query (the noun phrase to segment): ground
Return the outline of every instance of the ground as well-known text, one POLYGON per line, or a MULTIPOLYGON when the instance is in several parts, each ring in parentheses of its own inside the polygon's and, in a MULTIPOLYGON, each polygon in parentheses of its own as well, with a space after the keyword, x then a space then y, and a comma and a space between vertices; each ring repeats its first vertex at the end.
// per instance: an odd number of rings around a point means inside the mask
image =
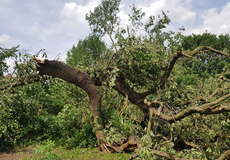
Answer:
POLYGON ((104 154, 97 149, 99 148, 82 148, 66 149, 62 147, 54 149, 48 152, 48 150, 38 154, 33 153, 37 151, 35 150, 39 150, 39 147, 34 147, 29 146, 31 147, 18 147, 18 149, 11 150, 10 152, 0 152, 0 160, 38 160, 42 158, 44 159, 55 160, 59 159, 64 160, 83 160, 81 159, 88 160, 128 160, 131 154, 123 153, 104 154))
POLYGON ((35 147, 20 147, 17 149, 15 149, 8 152, 0 152, 0 160, 19 160, 23 158, 24 157, 28 157, 33 155, 34 151, 33 148, 35 147))

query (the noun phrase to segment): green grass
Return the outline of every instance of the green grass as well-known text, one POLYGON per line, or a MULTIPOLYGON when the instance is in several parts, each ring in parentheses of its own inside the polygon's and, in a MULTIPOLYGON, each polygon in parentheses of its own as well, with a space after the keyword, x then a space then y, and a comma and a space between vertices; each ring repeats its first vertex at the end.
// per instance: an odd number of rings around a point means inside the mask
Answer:
POLYGON ((123 153, 119 153, 105 154, 99 151, 98 148, 74 148, 70 150, 68 149, 64 149, 60 147, 55 149, 47 150, 44 148, 41 147, 35 148, 35 153, 33 156, 27 157, 22 158, 22 160, 65 160, 128 160, 131 154, 123 153))

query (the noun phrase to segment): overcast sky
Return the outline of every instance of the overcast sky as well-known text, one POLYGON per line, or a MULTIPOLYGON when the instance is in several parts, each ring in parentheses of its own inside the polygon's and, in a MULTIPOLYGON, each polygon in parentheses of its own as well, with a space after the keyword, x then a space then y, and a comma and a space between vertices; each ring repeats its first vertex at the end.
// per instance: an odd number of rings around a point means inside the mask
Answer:
MULTIPOLYGON (((35 54, 41 49, 45 48, 48 55, 48 59, 54 59, 60 52, 61 56, 61 60, 65 60, 67 51, 70 50, 74 43, 76 45, 79 39, 83 39, 90 34, 90 28, 87 21, 85 19, 85 15, 94 9, 99 4, 101 0, 0 0, 0 47, 7 48, 20 44, 20 49, 29 49, 31 54, 35 54)), ((141 8, 145 12, 147 17, 151 15, 155 15, 161 11, 169 11, 168 15, 171 20, 168 30, 177 31, 179 27, 184 26, 186 30, 184 34, 188 35, 193 33, 197 34, 201 34, 206 31, 217 34, 223 34, 230 33, 230 0, 121 0, 120 13, 122 23, 125 27, 128 23, 129 5, 132 3, 136 4, 136 7, 141 8)), ((108 39, 105 38, 106 42, 109 43, 108 39)))

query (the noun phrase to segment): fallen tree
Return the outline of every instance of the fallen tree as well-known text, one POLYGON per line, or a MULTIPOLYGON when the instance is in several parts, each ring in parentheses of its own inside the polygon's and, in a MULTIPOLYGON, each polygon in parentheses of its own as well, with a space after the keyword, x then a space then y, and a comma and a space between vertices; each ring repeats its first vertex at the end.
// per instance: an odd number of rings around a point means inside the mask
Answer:
MULTIPOLYGON (((207 102, 203 104, 189 107, 174 115, 166 115, 161 112, 162 107, 167 104, 168 105, 170 104, 166 102, 160 101, 153 101, 146 98, 148 95, 155 94, 160 90, 164 88, 165 84, 169 81, 168 77, 169 77, 171 73, 176 62, 179 58, 184 56, 190 58, 195 55, 199 53, 206 52, 211 52, 219 54, 223 56, 229 57, 230 55, 207 46, 201 46, 190 52, 184 52, 182 49, 175 51, 164 73, 157 84, 149 90, 140 93, 135 91, 129 86, 125 82, 121 75, 116 78, 112 87, 119 93, 125 97, 128 97, 129 101, 141 108, 144 111, 149 113, 150 121, 151 124, 153 114, 159 118, 171 123, 175 122, 195 113, 206 114, 204 115, 213 114, 217 114, 230 111, 230 107, 222 103, 229 98, 229 94, 222 96, 216 100, 211 102, 207 102)), ((104 74, 97 77, 91 77, 88 73, 78 70, 59 61, 41 60, 34 58, 36 62, 37 70, 39 75, 48 75, 54 78, 60 78, 81 88, 88 94, 90 100, 91 110, 94 117, 94 126, 96 130, 96 136, 98 140, 98 146, 100 150, 103 150, 103 152, 109 153, 114 151, 121 152, 128 148, 130 142, 128 142, 121 147, 113 146, 106 141, 104 136, 103 129, 104 128, 101 113, 101 95, 99 90, 97 86, 103 84, 103 80, 107 78, 104 74)), ((171 156, 163 152, 152 150, 154 154, 165 157, 171 157, 171 159, 179 159, 174 156, 171 156)), ((229 150, 224 153, 223 159, 229 156, 229 150)), ((114 70, 110 68, 106 68, 109 70, 114 70)))
MULTIPOLYGON (((146 24, 140 23, 144 13, 133 5, 131 8, 132 12, 129 16, 130 23, 127 27, 127 29, 119 28, 119 18, 117 14, 119 10, 119 0, 104 0, 102 4, 95 8, 95 12, 91 12, 85 16, 93 31, 103 35, 107 34, 110 38, 112 42, 112 49, 107 52, 100 55, 90 66, 82 67, 80 62, 77 66, 70 66, 62 62, 53 60, 41 60, 33 58, 36 63, 36 68, 40 76, 48 75, 54 78, 59 78, 83 89, 87 94, 90 100, 91 111, 93 116, 93 126, 98 142, 99 149, 106 153, 118 152, 122 152, 126 150, 135 150, 136 154, 133 158, 147 154, 152 156, 144 159, 150 159, 156 155, 170 159, 184 159, 188 158, 213 159, 219 157, 220 160, 229 158, 230 137, 229 132, 230 127, 229 123, 230 85, 229 57, 228 50, 222 48, 218 50, 208 46, 200 46, 192 49, 190 48, 182 49, 181 42, 183 38, 180 32, 176 34, 172 32, 167 33, 160 31, 171 21, 163 11, 161 15, 154 16, 150 16, 146 24), (103 94, 100 93, 102 87, 112 88, 125 98, 124 104, 119 114, 122 125, 126 123, 122 120, 122 115, 125 111, 126 120, 130 119, 142 127, 143 134, 142 137, 133 137, 132 133, 127 134, 126 140, 117 138, 122 142, 118 143, 110 143, 107 139, 105 131, 107 129, 102 114, 101 106, 103 94), (141 122, 138 122, 130 116, 134 113, 127 112, 127 106, 138 106, 131 112, 135 112, 137 108, 144 112, 141 122), (139 27, 143 27, 147 35, 137 35, 139 27), (115 31, 116 43, 112 38, 115 31), (206 71, 206 75, 201 73, 206 71), (131 104, 127 104, 130 100, 131 104)), ((4 84, 0 89, 3 90, 31 83, 40 79, 33 73, 31 78, 22 77, 15 81, 7 81, 11 84, 4 84)), ((28 67, 24 67, 20 71, 25 71, 28 67)), ((91 59, 87 59, 87 62, 92 62, 91 59)), ((189 42, 193 46, 193 41, 189 42)))
MULTIPOLYGON (((177 61, 184 57, 191 59, 195 55, 204 52, 211 52, 216 53, 222 56, 229 57, 229 55, 225 53, 206 46, 202 46, 191 52, 186 52, 181 49, 175 51, 172 57, 158 81, 158 83, 146 91, 139 92, 140 89, 136 89, 129 86, 122 73, 123 65, 116 73, 117 75, 111 88, 115 89, 120 94, 128 100, 140 108, 146 113, 146 117, 149 118, 147 133, 149 136, 153 130, 152 125, 155 121, 162 120, 173 124, 186 118, 197 114, 207 116, 207 115, 225 113, 230 111, 228 99, 229 99, 229 94, 223 93, 221 92, 229 90, 228 81, 225 77, 224 71, 220 76, 217 77, 218 81, 216 87, 209 91, 207 95, 201 98, 199 94, 194 98, 181 102, 174 101, 172 102, 160 98, 164 96, 166 90, 171 90, 167 88, 170 83, 174 83, 172 79, 174 75, 173 70, 177 61), (172 114, 164 111, 165 107, 181 107, 181 109, 172 114), (158 95, 157 99, 148 98, 149 95, 158 95), (163 91, 163 95, 159 93, 163 91), (182 107, 186 105, 188 107, 182 107)), ((35 60, 38 73, 41 77, 31 74, 27 78, 19 79, 15 82, 8 77, 6 80, 2 79, 1 81, 11 82, 0 87, 3 90, 20 86, 39 81, 39 80, 44 79, 44 75, 48 75, 54 78, 60 78, 81 88, 88 94, 90 100, 91 110, 94 117, 93 121, 96 136, 98 140, 98 145, 99 149, 106 153, 121 152, 128 150, 141 149, 142 147, 138 138, 130 136, 127 142, 123 142, 120 146, 111 144, 107 141, 103 130, 104 126, 101 114, 101 98, 102 96, 98 87, 105 84, 111 77, 110 73, 117 69, 114 67, 105 67, 102 69, 93 71, 95 76, 90 76, 90 72, 85 72, 67 65, 62 62, 53 60, 54 61, 46 60, 42 61, 36 58, 32 58, 35 60), (109 71, 108 76, 104 71, 109 71)), ((161 151, 155 149, 151 149, 151 152, 159 156, 166 157, 169 159, 180 159, 179 157, 172 154, 161 151)), ((199 150, 203 150, 205 146, 200 146, 191 142, 185 141, 182 144, 199 150)), ((163 135, 160 135, 164 141, 161 145, 172 142, 172 132, 170 140, 163 135)), ((219 159, 225 159, 229 157, 229 151, 227 150, 221 155, 219 159)), ((204 131, 207 129, 202 129, 195 124, 197 130, 204 131)), ((229 134, 224 134, 220 136, 229 138, 229 134)), ((140 154, 137 153, 133 158, 138 156, 140 154)), ((204 89, 204 86, 199 86, 203 89, 204 89)), ((179 88, 177 92, 181 91, 179 88)), ((200 88, 196 90, 200 91, 200 88)))

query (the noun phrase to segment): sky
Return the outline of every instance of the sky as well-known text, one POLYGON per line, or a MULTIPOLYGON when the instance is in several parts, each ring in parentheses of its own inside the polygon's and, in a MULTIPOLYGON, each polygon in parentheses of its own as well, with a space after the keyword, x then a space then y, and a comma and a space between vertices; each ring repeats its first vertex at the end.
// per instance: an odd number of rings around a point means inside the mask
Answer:
MULTIPOLYGON (((101 0, 0 0, 0 47, 5 48, 9 48, 20 44, 20 49, 28 50, 32 54, 36 54, 41 49, 45 49, 48 56, 47 58, 51 60, 59 56, 60 60, 65 61, 67 52, 72 48, 72 46, 77 44, 79 40, 87 37, 91 32, 88 22, 85 20, 85 16, 90 10, 93 11, 96 6, 100 4, 101 0)), ((124 28, 128 23, 128 15, 130 12, 130 4, 134 3, 137 8, 141 8, 146 13, 146 17, 153 15, 159 14, 162 10, 166 12, 171 21, 167 28, 168 31, 173 31, 177 32, 179 27, 184 26, 185 30, 183 33, 184 35, 201 34, 207 31, 218 35, 221 34, 230 34, 230 0, 121 0, 119 15, 121 19, 121 24, 124 28)), ((104 37, 103 39, 109 46, 111 43, 108 37, 104 37)), ((12 64, 12 61, 8 60, 8 64, 12 64)))

